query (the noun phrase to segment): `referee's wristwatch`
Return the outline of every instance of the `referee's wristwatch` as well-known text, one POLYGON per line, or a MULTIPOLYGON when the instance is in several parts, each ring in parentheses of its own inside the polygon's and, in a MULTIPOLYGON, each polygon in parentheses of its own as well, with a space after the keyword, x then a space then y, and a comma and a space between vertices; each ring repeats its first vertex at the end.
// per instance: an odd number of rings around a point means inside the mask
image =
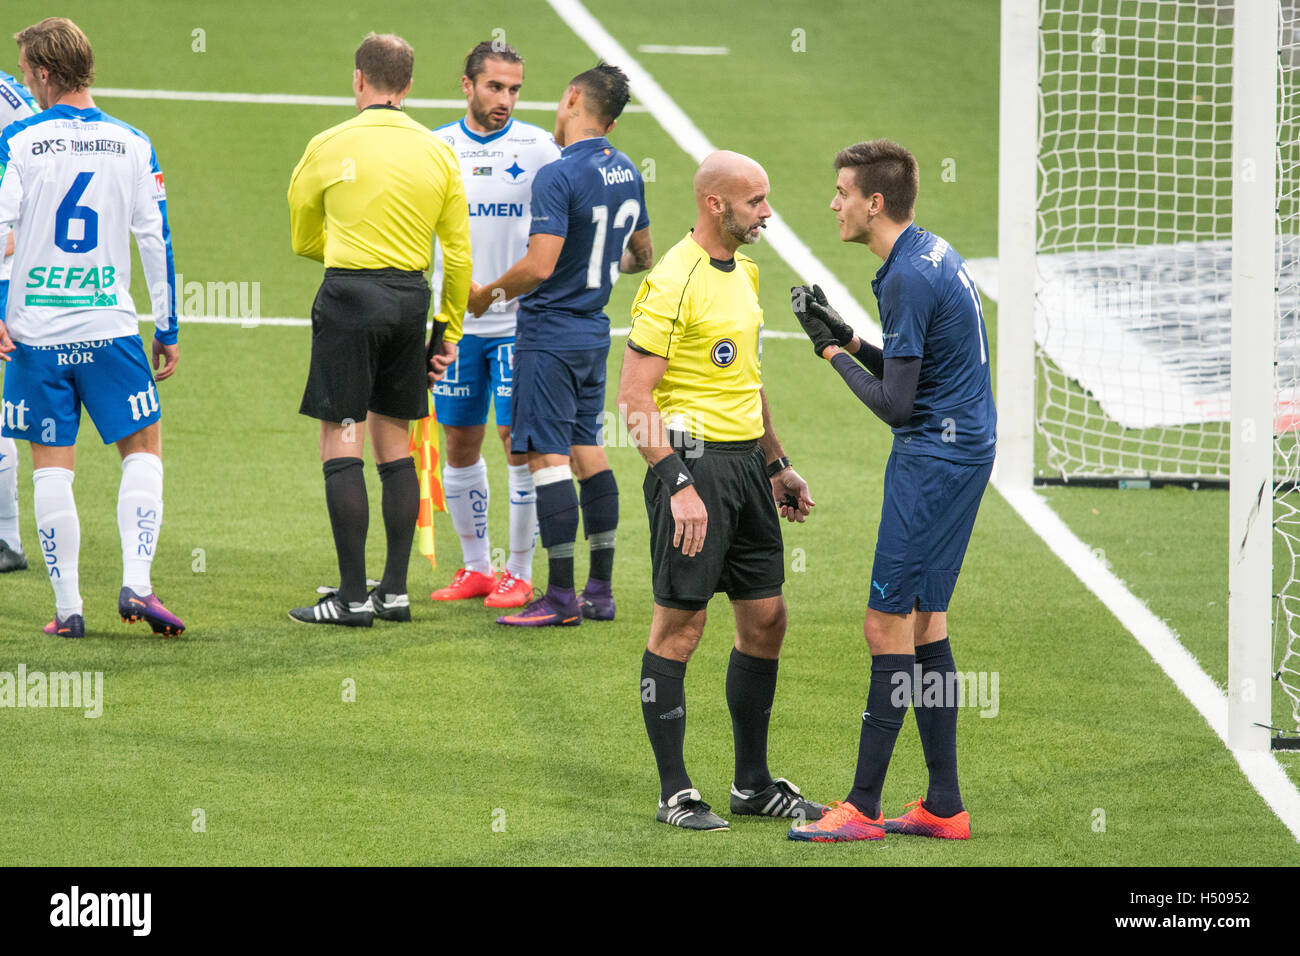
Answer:
POLYGON ((776 476, 780 472, 792 466, 789 458, 784 455, 765 465, 766 474, 769 479, 776 476))

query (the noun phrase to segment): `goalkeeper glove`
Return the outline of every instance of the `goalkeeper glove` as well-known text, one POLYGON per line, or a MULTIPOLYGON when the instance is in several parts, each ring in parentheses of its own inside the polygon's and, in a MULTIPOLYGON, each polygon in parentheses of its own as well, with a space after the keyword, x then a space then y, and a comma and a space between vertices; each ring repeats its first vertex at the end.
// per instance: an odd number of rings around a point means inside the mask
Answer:
POLYGON ((837 345, 843 348, 850 344, 855 334, 853 330, 829 304, 825 295, 820 286, 814 285, 811 290, 812 300, 808 305, 808 311, 813 314, 823 322, 834 337, 837 345))
POLYGON ((816 304, 809 289, 805 285, 791 288, 792 306, 795 316, 813 344, 815 356, 821 357, 824 350, 830 346, 839 344, 825 322, 812 312, 812 307, 816 304))

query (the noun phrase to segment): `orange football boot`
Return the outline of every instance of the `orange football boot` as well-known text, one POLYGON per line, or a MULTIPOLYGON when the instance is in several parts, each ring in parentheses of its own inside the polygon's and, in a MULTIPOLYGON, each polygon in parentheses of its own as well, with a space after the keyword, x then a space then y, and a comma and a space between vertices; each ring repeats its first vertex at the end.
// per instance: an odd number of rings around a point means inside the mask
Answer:
POLYGON ((516 577, 507 571, 502 576, 494 589, 484 600, 484 606, 490 608, 510 608, 521 607, 528 603, 532 596, 532 587, 531 582, 516 577))
POLYGON ((497 587, 497 578, 495 574, 485 574, 471 571, 465 568, 459 568, 449 586, 434 591, 430 596, 433 601, 453 601, 488 596, 497 587))
POLYGON ((944 839, 969 840, 971 831, 969 814, 965 809, 951 817, 939 817, 926 810, 920 798, 906 805, 908 811, 900 817, 883 821, 885 832, 907 835, 913 835, 944 839))
POLYGON ((879 840, 884 838, 883 815, 873 821, 848 802, 835 801, 826 806, 824 815, 817 821, 791 828, 787 835, 789 840, 815 842, 840 842, 866 840, 879 840))

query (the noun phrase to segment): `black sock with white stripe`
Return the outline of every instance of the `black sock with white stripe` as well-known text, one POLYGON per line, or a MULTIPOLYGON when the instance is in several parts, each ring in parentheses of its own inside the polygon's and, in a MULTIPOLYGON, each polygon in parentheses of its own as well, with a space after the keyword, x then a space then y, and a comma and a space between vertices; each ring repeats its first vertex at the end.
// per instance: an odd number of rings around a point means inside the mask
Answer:
POLYGON ((773 783, 767 764, 767 745, 770 714, 774 698, 779 660, 753 657, 733 648, 726 677, 726 698, 732 721, 735 755, 734 786, 739 790, 759 791, 773 783))
POLYGON ((661 800, 665 801, 674 794, 692 786, 684 765, 685 708, 684 683, 686 663, 667 659, 654 654, 647 649, 644 653, 640 685, 640 695, 644 721, 654 754, 661 782, 661 800))

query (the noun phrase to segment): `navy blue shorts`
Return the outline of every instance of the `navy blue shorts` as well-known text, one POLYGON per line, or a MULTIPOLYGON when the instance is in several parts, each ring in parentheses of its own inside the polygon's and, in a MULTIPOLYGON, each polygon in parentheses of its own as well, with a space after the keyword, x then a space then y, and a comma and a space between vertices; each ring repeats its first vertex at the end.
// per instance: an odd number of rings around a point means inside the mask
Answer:
POLYGON ((914 609, 931 612, 946 611, 960 571, 984 489, 991 475, 992 463, 963 464, 923 455, 890 455, 885 474, 883 502, 872 574, 869 608, 888 613, 907 614, 914 609))
POLYGON ((591 446, 602 444, 601 432, 603 423, 606 368, 609 345, 595 349, 568 351, 514 350, 514 385, 512 397, 511 449, 514 454, 534 453, 569 455, 572 445, 591 446))
POLYGON ((440 424, 454 426, 479 426, 487 423, 489 405, 494 409, 497 425, 509 427, 511 423, 512 367, 514 336, 487 337, 465 334, 458 343, 457 359, 447 371, 445 377, 433 386, 437 420, 440 424))

